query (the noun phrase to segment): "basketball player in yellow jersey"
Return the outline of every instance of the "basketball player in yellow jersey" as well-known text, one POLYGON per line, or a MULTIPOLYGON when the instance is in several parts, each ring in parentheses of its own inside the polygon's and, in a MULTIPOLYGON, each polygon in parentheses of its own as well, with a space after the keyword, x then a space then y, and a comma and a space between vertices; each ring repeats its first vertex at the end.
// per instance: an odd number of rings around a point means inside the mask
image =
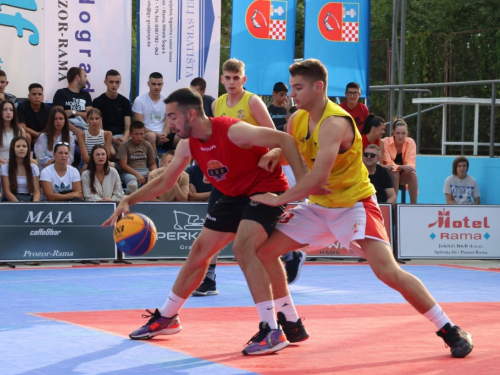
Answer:
MULTIPOLYGON (((310 196, 310 201, 300 204, 283 216, 270 238, 259 248, 258 253, 271 279, 274 300, 287 304, 282 320, 286 318, 285 324, 294 324, 297 314, 291 309, 292 303, 278 258, 283 253, 309 245, 310 252, 325 247, 337 240, 354 255, 366 259, 377 277, 383 282, 400 293, 413 307, 436 325, 437 333, 450 348, 453 357, 464 357, 472 351, 473 345, 470 335, 453 324, 419 279, 400 268, 394 258, 383 225, 383 221, 366 168, 362 162, 362 144, 361 137, 351 116, 327 98, 327 70, 319 60, 310 59, 290 65, 290 95, 294 100, 299 110, 290 117, 287 130, 296 140, 300 152, 308 165, 309 173, 294 186, 279 196, 270 193, 253 196, 252 200, 272 206, 283 205, 310 196)), ((273 151, 279 156, 280 150, 273 151)))

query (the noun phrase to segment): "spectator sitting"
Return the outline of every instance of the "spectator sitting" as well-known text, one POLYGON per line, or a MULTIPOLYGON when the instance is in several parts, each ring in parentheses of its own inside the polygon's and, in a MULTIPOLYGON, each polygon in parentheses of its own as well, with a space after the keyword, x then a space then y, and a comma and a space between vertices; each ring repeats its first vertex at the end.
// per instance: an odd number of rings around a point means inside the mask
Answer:
POLYGON ((68 142, 57 142, 54 148, 54 163, 48 166, 42 170, 40 177, 42 188, 44 195, 48 201, 81 201, 83 197, 82 192, 82 187, 80 175, 77 169, 68 164, 70 156, 70 150, 68 142))
POLYGON ((205 177, 199 166, 196 164, 188 168, 184 171, 189 175, 189 192, 188 201, 208 201, 210 197, 210 193, 212 189, 212 186, 205 177))
POLYGON ((92 150, 95 145, 104 145, 108 156, 111 152, 112 134, 110 131, 104 131, 102 128, 102 115, 99 109, 95 108, 91 108, 87 113, 87 117, 89 124, 89 128, 78 134, 77 138, 82 160, 81 160, 79 168, 82 173, 86 169, 90 159, 90 155, 92 150))
POLYGON ((0 101, 8 101, 15 105, 17 97, 13 95, 5 92, 6 87, 8 86, 9 82, 7 79, 6 71, 0 70, 0 101))
POLYGON ((286 125, 288 116, 287 103, 287 98, 288 88, 286 84, 282 82, 277 82, 274 86, 272 96, 272 102, 267 108, 273 122, 277 130, 284 131, 284 126, 286 125))
POLYGON ((356 123, 359 131, 361 132, 363 125, 364 119, 368 116, 369 112, 368 107, 364 104, 358 101, 361 95, 361 92, 359 84, 355 82, 351 82, 346 85, 346 90, 345 94, 346 100, 340 104, 341 109, 342 108, 352 116, 356 123))
POLYGON ((446 178, 444 185, 444 189, 443 193, 445 194, 447 204, 461 205, 480 204, 480 191, 476 179, 467 174, 469 167, 469 160, 464 156, 459 156, 454 160, 452 168, 452 175, 446 178))
MULTIPOLYGON (((186 172, 182 172, 178 178, 176 184, 170 189, 153 200, 154 201, 173 202, 175 201, 184 202, 188 201, 189 189, 189 176, 186 172)), ((166 167, 170 164, 173 159, 175 152, 174 150, 168 150, 162 157, 161 163, 161 167, 149 173, 149 181, 150 181, 160 176, 165 171, 166 167)))
POLYGON ((104 82, 107 88, 106 92, 101 95, 93 101, 93 107, 98 109, 102 112, 103 129, 111 132, 113 135, 112 143, 114 147, 111 150, 110 159, 115 161, 116 155, 116 149, 125 141, 129 138, 129 129, 131 122, 132 111, 129 99, 118 93, 121 83, 121 76, 119 72, 115 70, 109 70, 106 74, 104 82))
POLYGON ((34 83, 29 86, 28 100, 23 102, 18 105, 17 110, 19 124, 25 131, 27 136, 31 136, 31 145, 35 144, 39 136, 45 129, 47 123, 50 110, 47 104, 43 103, 44 97, 43 88, 39 83, 34 83))
POLYGON ((59 142, 64 142, 69 144, 69 155, 68 162, 71 166, 74 160, 75 141, 73 136, 70 133, 70 126, 65 111, 59 107, 55 107, 50 111, 48 122, 44 132, 41 133, 35 145, 34 150, 37 159, 41 170, 54 162, 54 145, 59 142))
POLYGON ((84 200, 96 202, 101 201, 120 201, 122 198, 122 189, 120 177, 116 169, 110 166, 107 149, 102 145, 98 144, 93 146, 90 152, 90 158, 87 169, 81 175, 84 200))
POLYGON ((190 84, 190 88, 199 93, 203 100, 203 108, 207 117, 214 117, 212 109, 212 104, 215 100, 215 98, 209 95, 205 95, 206 89, 206 80, 200 77, 197 77, 192 80, 190 84))
POLYGON ((374 144, 378 146, 380 150, 379 155, 383 155, 384 149, 384 144, 381 140, 385 133, 385 123, 384 119, 373 114, 369 114, 364 120, 363 127, 361 131, 363 146, 363 151, 370 144, 374 144))
POLYGON ((393 135, 383 139, 384 144, 383 163, 386 167, 390 171, 395 191, 399 192, 399 185, 409 185, 409 190, 410 200, 412 204, 416 204, 418 195, 418 180, 416 172, 416 145, 413 139, 408 136, 408 128, 406 122, 401 119, 396 119, 394 123, 393 135))
POLYGON ((364 150, 363 157, 363 161, 368 171, 370 180, 376 190, 376 195, 378 203, 389 203, 396 204, 397 196, 392 183, 391 177, 387 169, 379 165, 380 157, 380 148, 375 144, 369 144, 364 150))
POLYGON ((13 103, 9 101, 2 101, 0 104, 0 166, 6 163, 9 159, 10 146, 11 142, 14 137, 22 136, 25 137, 25 133, 23 128, 19 126, 15 107, 13 103))
POLYGON ((127 189, 127 194, 130 194, 146 183, 150 171, 157 169, 155 151, 151 143, 145 140, 145 127, 143 123, 139 121, 134 121, 130 127, 130 138, 119 146, 117 157, 121 171, 121 178, 127 189))
POLYGON ((11 202, 28 201, 40 201, 39 172, 38 166, 34 163, 30 163, 30 148, 28 140, 24 137, 18 136, 13 138, 10 147, 9 162, 1 167, 0 171, 3 190, 2 200, 11 202))

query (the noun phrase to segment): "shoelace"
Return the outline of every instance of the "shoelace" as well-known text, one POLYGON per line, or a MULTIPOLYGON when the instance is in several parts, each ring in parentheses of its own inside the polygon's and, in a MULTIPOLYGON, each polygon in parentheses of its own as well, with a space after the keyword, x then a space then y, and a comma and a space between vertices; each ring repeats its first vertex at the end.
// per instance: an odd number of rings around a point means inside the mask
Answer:
POLYGON ((245 344, 247 345, 251 344, 253 342, 260 342, 266 337, 269 332, 268 330, 260 330, 245 344))
POLYGON ((149 315, 145 314, 142 314, 142 317, 146 319, 146 318, 150 318, 147 324, 145 325, 149 325, 150 324, 158 318, 159 317, 155 314, 156 312, 157 311, 153 312, 152 313, 149 309, 145 309, 147 310, 145 311, 149 313, 149 315))

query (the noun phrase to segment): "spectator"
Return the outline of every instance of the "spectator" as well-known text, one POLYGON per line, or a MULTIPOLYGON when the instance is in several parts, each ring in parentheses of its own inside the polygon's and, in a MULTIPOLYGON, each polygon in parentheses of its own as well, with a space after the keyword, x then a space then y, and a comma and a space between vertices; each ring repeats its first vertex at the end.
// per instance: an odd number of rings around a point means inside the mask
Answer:
POLYGON ((148 84, 149 92, 139 96, 135 100, 133 104, 132 110, 134 114, 134 120, 144 123, 146 129, 146 133, 144 139, 152 145, 156 155, 156 145, 165 149, 173 149, 172 145, 175 134, 170 132, 167 126, 167 122, 165 114, 165 104, 163 103, 164 97, 160 94, 164 83, 162 73, 155 72, 150 74, 148 84))
POLYGON ((112 142, 114 147, 111 150, 110 159, 114 160, 116 156, 116 149, 125 141, 129 138, 129 129, 131 122, 132 111, 130 101, 125 97, 118 93, 121 83, 121 76, 119 72, 115 70, 109 70, 106 74, 104 82, 107 88, 106 92, 101 95, 93 101, 93 107, 99 109, 102 114, 103 129, 111 132, 113 136, 112 142))
POLYGON ((86 169, 90 159, 90 155, 92 150, 95 145, 103 145, 107 151, 107 155, 110 155, 111 151, 112 133, 109 131, 104 131, 102 128, 102 115, 100 110, 96 108, 91 108, 87 113, 87 118, 89 122, 89 129, 79 133, 77 137, 79 147, 82 159, 79 168, 82 172, 86 169))
POLYGON ((30 163, 30 147, 29 142, 25 137, 19 136, 15 136, 10 144, 9 157, 9 163, 3 164, 0 170, 3 193, 2 200, 11 202, 28 201, 40 201, 39 172, 38 166, 34 163, 30 163))
POLYGON ((189 177, 189 192, 188 201, 208 201, 210 197, 212 186, 205 177, 198 164, 195 164, 185 170, 189 177))
POLYGON ((215 100, 215 98, 209 95, 205 95, 206 89, 206 82, 203 78, 199 77, 193 79, 190 84, 190 88, 194 90, 199 93, 203 100, 203 106, 206 116, 210 117, 214 117, 214 115, 212 109, 212 104, 215 100))
POLYGON ((267 108, 273 122, 277 130, 284 131, 284 126, 286 125, 288 116, 288 111, 286 106, 288 103, 287 98, 288 88, 286 84, 282 82, 277 82, 274 86, 273 91, 272 102, 267 108))
POLYGON ((145 140, 145 127, 143 123, 139 121, 134 121, 130 127, 130 138, 119 146, 117 157, 120 169, 122 170, 121 177, 122 181, 126 186, 127 190, 127 194, 130 194, 146 183, 150 171, 157 169, 156 160, 156 155, 153 146, 149 142, 145 140))
POLYGON ((399 185, 408 185, 409 189, 410 200, 412 204, 416 204, 418 195, 418 180, 416 170, 416 145, 414 140, 408 136, 408 129, 407 125, 403 119, 396 119, 394 123, 393 135, 383 139, 384 146, 383 163, 390 172, 392 179, 395 192, 399 191, 399 185))
POLYGON ((34 148, 34 151, 39 164, 40 170, 48 166, 54 162, 54 145, 59 142, 64 142, 69 144, 69 154, 68 161, 71 166, 74 160, 75 141, 73 137, 70 133, 70 126, 65 111, 59 107, 55 107, 50 111, 48 122, 46 126, 45 131, 40 134, 34 148))
POLYGON ((363 162, 368 170, 370 182, 374 185, 376 191, 376 195, 378 203, 389 203, 396 204, 397 196, 393 186, 391 177, 387 169, 379 165, 380 157, 380 148, 375 144, 368 144, 364 150, 363 157, 363 162))
POLYGON ((28 100, 23 102, 18 105, 17 109, 19 124, 31 138, 31 144, 34 145, 40 135, 45 129, 49 116, 50 110, 47 104, 43 103, 44 97, 43 90, 43 86, 37 83, 34 83, 29 86, 28 100))
MULTIPOLYGON (((188 201, 188 197, 190 189, 189 186, 189 176, 186 172, 182 172, 179 176, 176 182, 173 187, 153 200, 154 201, 173 202, 175 201, 184 202, 188 201)), ((168 150, 162 157, 161 163, 161 167, 149 173, 149 181, 150 181, 160 176, 165 171, 166 167, 170 164, 173 159, 175 152, 174 150, 168 150)))
POLYGON ((0 105, 0 166, 4 164, 9 160, 10 146, 11 142, 14 137, 21 136, 25 137, 25 133, 23 128, 19 126, 17 118, 17 113, 15 107, 13 103, 9 101, 2 101, 0 105))
POLYGON ((85 201, 91 201, 95 202, 102 201, 120 201, 122 198, 122 189, 120 177, 116 169, 111 166, 108 157, 108 152, 103 145, 98 144, 93 146, 90 152, 90 158, 87 169, 83 172, 81 177, 82 181, 83 194, 85 201))
POLYGON ((77 169, 68 164, 70 156, 70 145, 65 141, 56 143, 54 150, 54 163, 45 168, 41 172, 40 179, 44 195, 48 201, 81 201, 83 197, 82 192, 82 187, 80 175, 77 169))
MULTIPOLYGON (((87 121, 86 115, 89 109, 92 108, 92 100, 90 94, 86 91, 82 90, 86 87, 87 81, 87 76, 85 71, 78 67, 73 67, 68 70, 67 76, 68 88, 58 89, 55 94, 53 100, 53 105, 61 107, 64 109, 66 114, 69 119, 74 119, 79 116, 83 121, 87 121)), ((75 130, 71 129, 76 135, 78 133, 78 129, 75 130)))
POLYGON ((461 205, 480 204, 480 191, 476 179, 467 174, 469 167, 469 160, 464 156, 459 156, 454 160, 452 168, 452 175, 446 178, 444 185, 444 189, 443 193, 445 194, 447 204, 461 205))
POLYGON ((374 144, 378 146, 380 150, 379 155, 383 155, 384 149, 384 144, 381 140, 385 133, 385 121, 380 117, 373 115, 375 114, 370 114, 364 119, 363 127, 361 131, 363 147, 363 151, 369 144, 374 144))
POLYGON ((364 119, 368 116, 369 112, 368 107, 364 104, 358 101, 361 95, 361 92, 359 84, 355 82, 351 82, 347 84, 345 93, 346 101, 342 102, 339 106, 342 108, 352 116, 355 121, 359 131, 361 132, 363 125, 364 119))
POLYGON ((13 95, 5 92, 6 87, 8 86, 9 82, 7 79, 6 71, 0 70, 0 102, 5 100, 10 102, 15 105, 17 97, 13 95))

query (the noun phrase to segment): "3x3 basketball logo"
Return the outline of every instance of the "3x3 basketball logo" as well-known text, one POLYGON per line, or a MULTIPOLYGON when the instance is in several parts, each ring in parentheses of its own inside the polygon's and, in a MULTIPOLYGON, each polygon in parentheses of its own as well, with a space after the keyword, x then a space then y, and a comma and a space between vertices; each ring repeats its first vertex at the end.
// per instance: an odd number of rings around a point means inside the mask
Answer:
POLYGON ((225 166, 220 162, 216 160, 211 160, 209 161, 208 162, 208 167, 207 172, 210 177, 212 177, 218 182, 225 179, 226 178, 226 174, 229 172, 227 167, 225 166))

